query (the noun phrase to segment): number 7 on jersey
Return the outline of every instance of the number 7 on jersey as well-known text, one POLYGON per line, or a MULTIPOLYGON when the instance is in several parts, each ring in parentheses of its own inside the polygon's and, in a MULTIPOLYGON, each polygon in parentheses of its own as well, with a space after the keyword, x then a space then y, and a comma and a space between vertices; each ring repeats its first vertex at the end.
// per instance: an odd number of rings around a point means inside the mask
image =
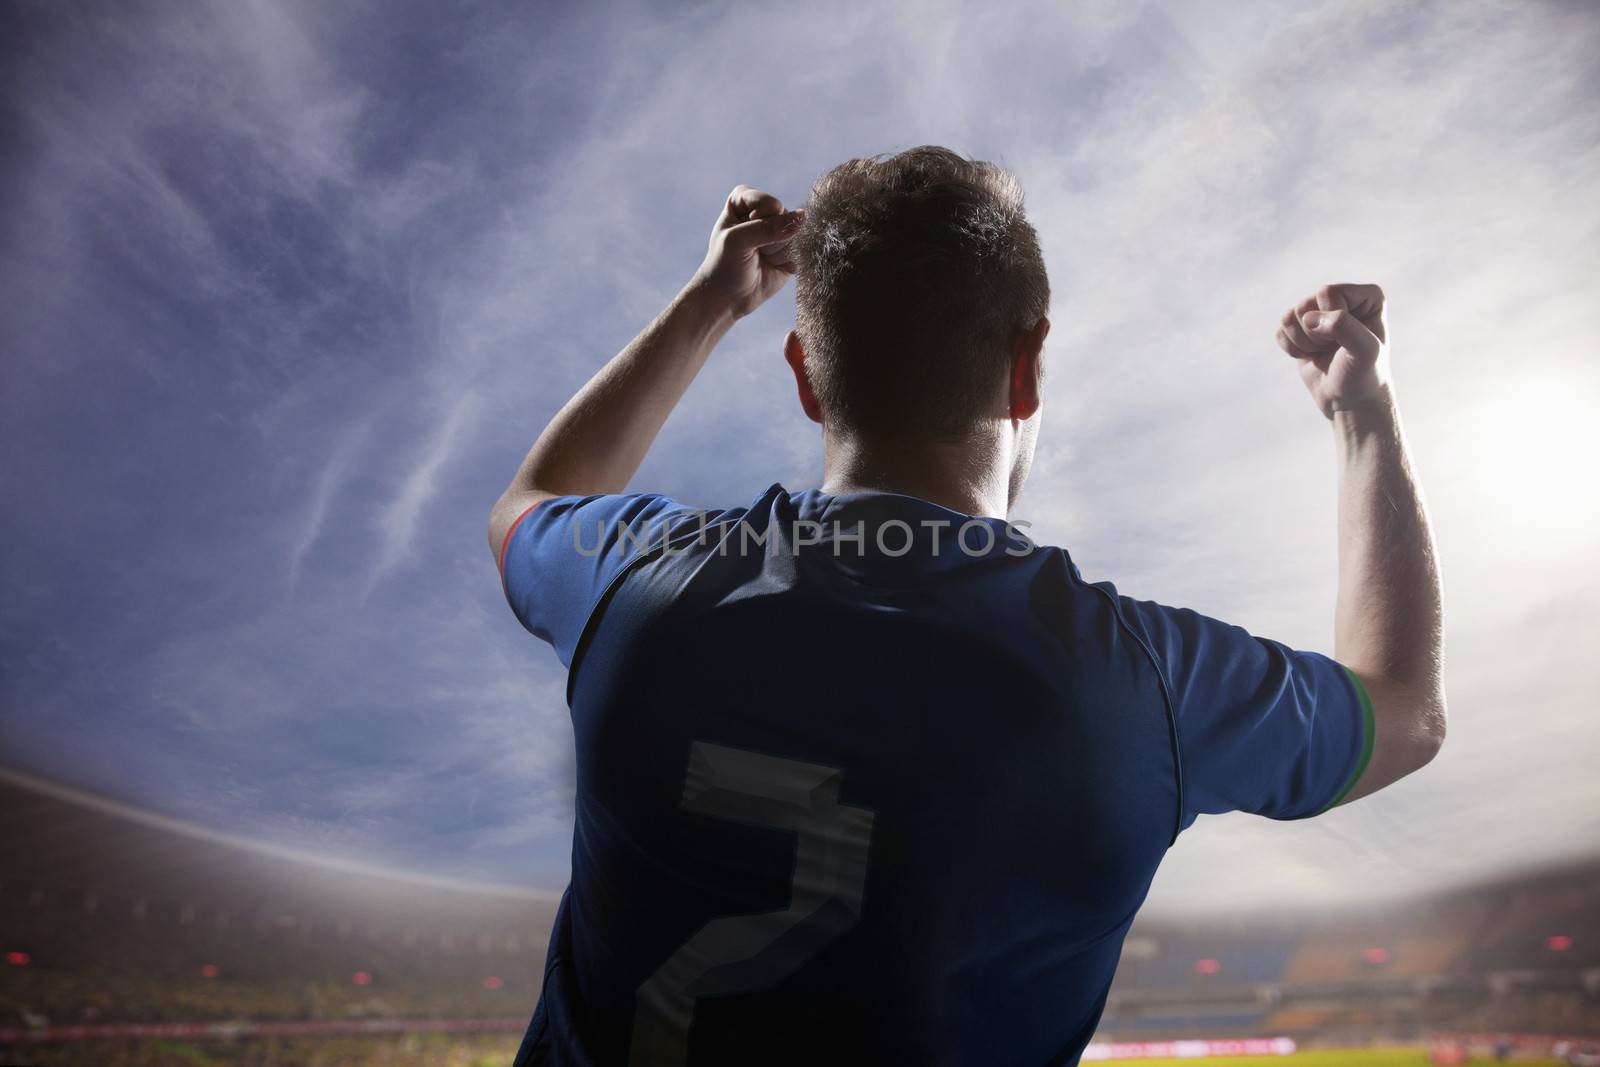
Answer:
POLYGON ((789 907, 778 911, 723 917, 708 921, 637 990, 629 1060, 630 1067, 681 1067, 686 1062, 688 1032, 698 997, 760 991, 778 984, 858 921, 863 900, 874 812, 840 803, 841 770, 698 741, 692 743, 682 803, 685 810, 750 825, 796 833, 796 852, 789 907))

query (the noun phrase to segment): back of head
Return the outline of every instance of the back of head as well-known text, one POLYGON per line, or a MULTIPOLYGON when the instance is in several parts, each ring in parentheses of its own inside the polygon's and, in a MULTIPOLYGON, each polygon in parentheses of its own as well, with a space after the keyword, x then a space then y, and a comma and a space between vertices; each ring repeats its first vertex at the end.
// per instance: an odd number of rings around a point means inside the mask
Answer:
POLYGON ((983 416, 1005 378, 1017 337, 1049 313, 1049 284, 1036 231, 1025 217, 1021 185, 997 164, 965 158, 946 148, 932 145, 840 163, 814 181, 806 207, 807 223, 790 247, 796 266, 796 332, 806 353, 806 370, 827 423, 841 432, 873 439, 962 440, 983 416))

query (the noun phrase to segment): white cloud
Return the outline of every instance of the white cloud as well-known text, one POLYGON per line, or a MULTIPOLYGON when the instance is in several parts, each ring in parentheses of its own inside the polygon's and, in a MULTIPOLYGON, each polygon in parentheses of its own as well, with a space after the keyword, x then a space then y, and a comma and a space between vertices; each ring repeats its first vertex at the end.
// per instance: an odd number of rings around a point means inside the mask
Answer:
POLYGON ((425 510, 436 495, 440 473, 446 468, 458 434, 477 406, 476 394, 468 393, 457 398, 424 444, 396 493, 378 515, 379 546, 368 582, 369 592, 391 569, 412 558, 414 537, 425 510))
POLYGON ((297 586, 303 561, 320 539, 336 495, 352 475, 357 461, 373 430, 373 417, 369 416, 348 429, 331 454, 323 464, 310 500, 307 504, 303 527, 296 537, 291 549, 287 572, 287 582, 291 595, 297 586))

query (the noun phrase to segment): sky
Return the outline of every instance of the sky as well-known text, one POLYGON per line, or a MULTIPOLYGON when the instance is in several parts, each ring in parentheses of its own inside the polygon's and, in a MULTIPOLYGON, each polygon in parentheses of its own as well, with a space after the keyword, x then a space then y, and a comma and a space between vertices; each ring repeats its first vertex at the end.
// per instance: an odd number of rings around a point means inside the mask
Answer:
MULTIPOLYGON (((562 665, 510 615, 485 541, 486 514, 547 419, 689 281, 728 191, 748 183, 800 206, 814 177, 842 160, 933 143, 1007 166, 1022 182, 1053 285, 1043 425, 1033 476, 1011 516, 1122 593, 1201 611, 1294 646, 1333 653, 1336 459, 1330 431, 1271 335, 1283 310, 1324 282, 1375 281, 1386 289, 1395 393, 1441 556, 1451 737, 1436 762, 1395 787, 1306 823, 1207 815, 1179 839, 1156 878, 1145 912, 1170 916, 1306 903, 1334 907, 1421 892, 1599 851, 1600 505, 1592 475, 1600 378, 1592 299, 1600 281, 1600 9, 1580 2, 1091 4, 557 4, 11 3, 0 18, 0 352, 0 764, 273 845, 464 879, 559 890, 568 875, 574 778, 562 665)), ((630 485, 710 508, 745 505, 775 480, 797 492, 821 480, 820 435, 799 409, 780 349, 794 312, 792 284, 725 337, 630 485)))

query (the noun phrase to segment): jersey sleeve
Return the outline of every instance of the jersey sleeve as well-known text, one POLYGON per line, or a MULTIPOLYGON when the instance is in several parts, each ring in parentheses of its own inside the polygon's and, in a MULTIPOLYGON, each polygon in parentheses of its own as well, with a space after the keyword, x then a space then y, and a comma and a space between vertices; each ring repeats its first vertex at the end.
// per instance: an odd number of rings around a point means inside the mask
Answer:
POLYGON ((713 514, 653 493, 550 497, 531 506, 511 525, 499 555, 503 590, 515 616, 529 632, 551 644, 564 666, 570 666, 586 622, 611 583, 639 556, 702 528, 713 514))
POLYGON ((1198 815, 1242 811, 1280 820, 1304 819, 1323 813, 1342 800, 1362 774, 1371 756, 1374 730, 1371 702, 1360 680, 1349 669, 1323 653, 1294 648, 1193 610, 1120 596, 1124 612, 1139 623, 1163 672, 1175 720, 1183 804, 1180 828, 1188 828, 1198 815))

